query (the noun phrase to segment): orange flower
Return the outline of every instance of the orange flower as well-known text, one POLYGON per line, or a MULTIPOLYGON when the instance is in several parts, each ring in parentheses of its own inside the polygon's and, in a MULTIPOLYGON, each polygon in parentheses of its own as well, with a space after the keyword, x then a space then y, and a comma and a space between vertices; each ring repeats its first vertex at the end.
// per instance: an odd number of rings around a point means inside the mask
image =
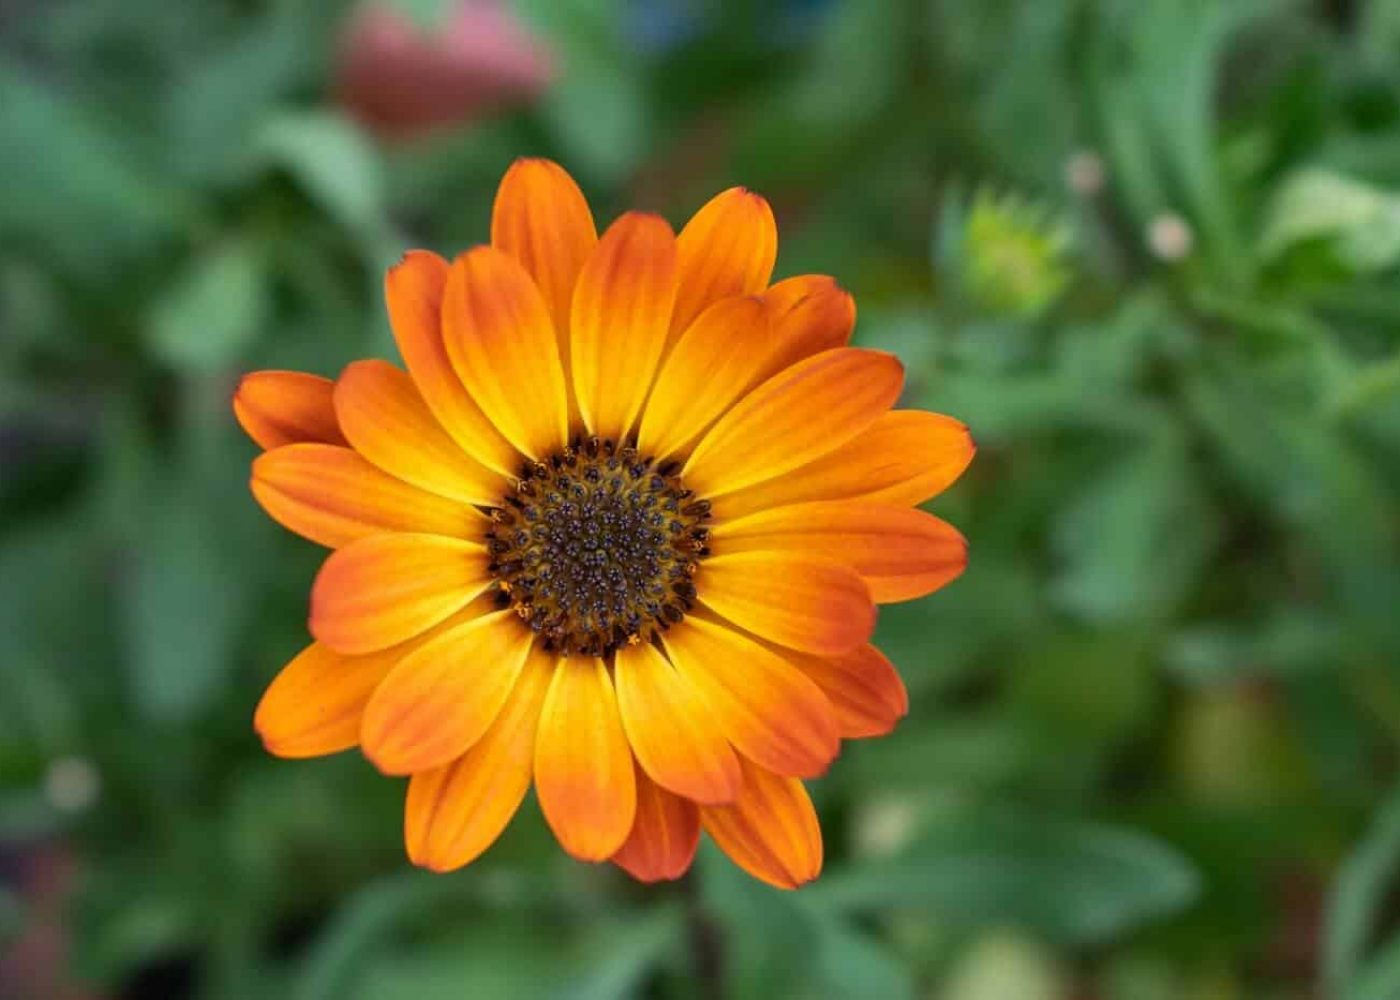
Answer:
POLYGON ((845 740, 887 734, 907 710, 907 694, 892 664, 870 643, 876 604, 921 597, 955 578, 966 565, 966 542, 950 525, 913 507, 953 483, 974 455, 966 427, 945 415, 895 409, 903 371, 892 355, 846 346, 856 316, 852 299, 827 276, 800 276, 769 285, 778 236, 767 202, 738 187, 715 196, 676 237, 660 217, 628 212, 598 238, 586 200, 567 173, 547 160, 518 160, 504 177, 495 204, 491 242, 448 261, 412 251, 385 279, 390 321, 408 372, 381 360, 353 362, 335 383, 309 375, 265 371, 245 377, 233 403, 241 424, 266 451, 252 463, 252 493, 274 520, 332 550, 311 590, 310 644, 271 683, 254 721, 270 752, 294 758, 358 747, 383 773, 409 776, 405 835, 411 860, 435 871, 464 866, 491 846, 534 783, 543 814, 565 851, 584 861, 611 860, 642 881, 677 878, 689 868, 702 827, 739 866, 765 882, 791 889, 817 876, 822 864, 821 829, 801 780, 823 774, 845 740))

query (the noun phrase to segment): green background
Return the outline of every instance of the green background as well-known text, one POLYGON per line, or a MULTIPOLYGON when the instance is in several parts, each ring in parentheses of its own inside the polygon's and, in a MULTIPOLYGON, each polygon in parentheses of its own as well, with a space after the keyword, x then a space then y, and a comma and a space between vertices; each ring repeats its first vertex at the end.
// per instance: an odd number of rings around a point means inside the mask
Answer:
MULTIPOLYGON (((331 78, 345 4, 268 0, 13 0, 0 6, 0 996, 20 998, 377 1000, 381 998, 933 998, 949 1000, 1391 1000, 1400 995, 1400 516, 1400 3, 1164 0, 977 0, 744 3, 521 0, 515 7, 556 55, 558 80, 527 105, 411 143, 380 143, 337 111, 331 78), (883 610, 877 637, 907 678, 912 713, 891 738, 851 745, 814 789, 827 840, 826 874, 796 895, 767 890, 706 847, 685 883, 652 889, 561 855, 531 802, 483 861, 447 877, 412 871, 400 846, 402 788, 351 754, 309 763, 269 759, 249 726, 262 687, 305 641, 306 592, 320 552, 265 519, 245 488, 252 447, 233 424, 228 399, 241 371, 284 366, 333 375, 352 358, 393 355, 379 289, 384 268, 408 245, 450 253, 486 239, 495 181, 516 155, 553 156, 580 179, 601 222, 634 205, 681 222, 713 192, 740 182, 770 197, 782 228, 778 275, 830 272, 857 295, 859 343, 897 351, 909 367, 907 402, 967 421, 981 449, 965 480, 930 505, 970 537, 969 571, 941 594, 883 610)), ((410 5, 430 30, 442 4, 410 5)))

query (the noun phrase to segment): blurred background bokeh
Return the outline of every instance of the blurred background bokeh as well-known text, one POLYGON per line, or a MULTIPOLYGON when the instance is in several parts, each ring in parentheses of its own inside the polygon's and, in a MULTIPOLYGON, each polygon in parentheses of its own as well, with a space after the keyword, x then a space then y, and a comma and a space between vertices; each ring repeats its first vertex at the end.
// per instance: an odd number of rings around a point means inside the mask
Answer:
POLYGON ((188 0, 3 0, 0 4, 0 995, 6 1000, 433 1000, 459 997, 719 1000, 1395 1000, 1400 989, 1400 8, 1398 0, 515 0, 188 0), (883 611, 878 636, 907 678, 913 710, 893 737, 851 746, 814 790, 827 834, 826 874, 797 895, 765 889, 706 848, 686 883, 653 889, 562 856, 531 803, 483 861, 445 878, 411 870, 400 843, 402 783, 382 779, 355 754, 295 764, 266 757, 249 725, 261 688, 305 640, 306 590, 320 553, 262 517, 245 488, 252 447, 230 418, 229 395, 242 370, 281 366, 335 375, 351 358, 394 355, 380 292, 383 270, 409 245, 450 253, 486 239, 495 181, 517 155, 555 157, 581 180, 602 223, 633 205, 682 221, 714 191, 742 183, 770 197, 781 225, 780 275, 827 271, 857 295, 859 343, 897 351, 909 368, 907 403, 964 418, 981 447, 971 472, 932 507, 971 538, 969 571, 941 594, 883 611))

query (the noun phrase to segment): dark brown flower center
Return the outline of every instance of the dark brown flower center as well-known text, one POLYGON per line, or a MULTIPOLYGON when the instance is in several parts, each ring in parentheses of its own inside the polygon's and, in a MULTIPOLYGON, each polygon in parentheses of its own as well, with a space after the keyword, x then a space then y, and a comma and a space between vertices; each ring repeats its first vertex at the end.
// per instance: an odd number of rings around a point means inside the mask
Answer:
POLYGON ((629 446, 594 438, 579 442, 545 462, 532 463, 492 515, 495 523, 487 536, 501 603, 512 605, 530 628, 545 637, 547 648, 565 654, 605 655, 623 644, 644 641, 683 619, 697 595, 693 581, 698 561, 707 554, 709 504, 684 487, 679 478, 680 462, 657 463, 629 446))

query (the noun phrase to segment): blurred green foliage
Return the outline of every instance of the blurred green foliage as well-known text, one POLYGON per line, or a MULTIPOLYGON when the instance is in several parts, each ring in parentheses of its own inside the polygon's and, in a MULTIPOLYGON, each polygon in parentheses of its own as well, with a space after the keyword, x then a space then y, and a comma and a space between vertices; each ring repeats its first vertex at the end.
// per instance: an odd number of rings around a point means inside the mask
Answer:
MULTIPOLYGON (((521 0, 515 6, 555 52, 561 76, 531 107, 406 144, 380 145, 333 107, 333 49, 347 5, 294 0, 19 0, 0 6, 0 783, 0 956, 57 927, 63 976, 103 996, 313 1000, 415 997, 907 998, 955 1000, 1388 1000, 1400 995, 1400 515, 1400 4, 1392 0, 862 0, 843 3, 521 0), (304 642, 305 593, 318 553, 262 518, 244 488, 251 447, 232 424, 227 399, 241 370, 286 366, 332 374, 357 356, 393 356, 378 287, 384 267, 407 245, 451 252, 486 238, 495 180, 522 153, 556 157, 581 179, 601 220, 635 204, 681 220, 713 191, 741 182, 771 197, 783 228, 780 273, 832 272, 858 296, 860 342, 897 351, 909 366, 908 402, 966 419, 981 447, 969 476, 933 506, 971 538, 970 570, 943 594, 883 610, 878 638, 905 673, 914 708, 893 737, 850 748, 815 790, 828 841, 827 874, 789 896, 755 885, 707 847, 682 887, 651 890, 562 858, 530 805, 484 861, 446 878, 410 871, 399 841, 401 790, 352 755, 298 764, 265 758, 248 724, 262 686, 304 642), (62 894, 45 878, 58 856, 75 866, 62 894)), ((73 996, 27 979, 5 997, 73 996)))

